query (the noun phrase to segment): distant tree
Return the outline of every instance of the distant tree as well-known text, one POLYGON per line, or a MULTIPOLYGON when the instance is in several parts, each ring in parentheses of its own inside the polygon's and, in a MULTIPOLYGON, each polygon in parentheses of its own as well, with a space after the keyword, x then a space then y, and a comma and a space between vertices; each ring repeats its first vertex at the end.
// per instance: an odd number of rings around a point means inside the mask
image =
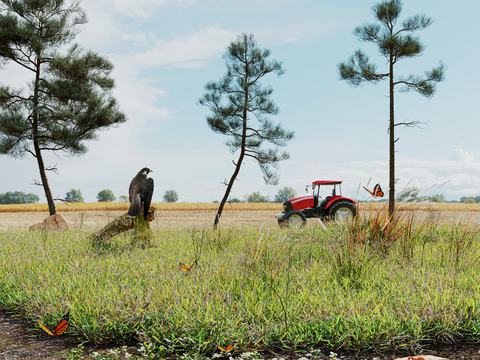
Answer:
POLYGON ((166 202, 177 202, 178 200, 178 195, 176 191, 174 190, 168 190, 164 192, 163 201, 166 202))
POLYGON ((14 192, 9 192, 0 194, 0 204, 20 204, 35 203, 40 201, 40 197, 32 193, 26 194, 23 192, 16 191, 14 192))
POLYGON ((268 115, 276 115, 279 110, 270 98, 273 91, 272 87, 262 87, 260 81, 264 76, 273 73, 279 76, 284 73, 281 63, 275 60, 268 61, 270 50, 259 48, 252 34, 241 34, 236 41, 230 43, 224 56, 227 69, 225 76, 217 82, 208 82, 205 87, 207 92, 199 100, 199 104, 209 107, 214 114, 206 117, 208 125, 214 132, 231 137, 226 142, 232 154, 239 150, 238 160, 234 161, 235 169, 229 181, 225 180, 226 190, 218 209, 214 222, 214 229, 218 225, 222 212, 244 160, 250 158, 256 161, 260 167, 266 184, 278 184, 278 176, 275 171, 278 167, 279 162, 289 158, 288 153, 279 151, 279 147, 286 146, 286 142, 294 137, 294 133, 283 129, 280 124, 276 125, 268 119, 268 115), (264 142, 273 144, 274 148, 267 149, 261 148, 264 142))
POLYGON ((445 195, 441 194, 435 194, 429 197, 428 198, 429 201, 434 202, 441 203, 446 202, 446 198, 445 195))
POLYGON ((275 197, 274 202, 278 202, 282 203, 286 200, 295 197, 296 193, 294 189, 292 187, 288 187, 286 186, 281 189, 280 189, 275 197))
POLYGON ((240 199, 236 198, 231 198, 227 201, 230 203, 238 203, 242 202, 240 199))
POLYGON ((65 200, 69 202, 84 202, 84 200, 80 190, 79 189, 75 189, 71 188, 66 194, 66 196, 65 200))
POLYGON ((257 191, 258 192, 252 192, 254 193, 245 196, 245 198, 246 202, 251 203, 260 203, 269 202, 268 196, 265 196, 261 194, 261 193, 257 191))
POLYGON ((398 195, 396 200, 399 202, 417 202, 422 200, 419 196, 420 189, 416 187, 407 187, 402 190, 398 195))
POLYGON ((105 189, 103 190, 101 190, 97 195, 97 201, 100 202, 112 202, 116 200, 116 199, 113 192, 111 190, 105 189))
POLYGON ((401 122, 395 123, 394 116, 394 95, 396 87, 400 87, 401 92, 414 90, 426 97, 431 97, 435 92, 435 83, 444 80, 445 65, 441 64, 436 68, 426 72, 424 77, 411 75, 407 77, 398 77, 394 75, 394 67, 400 59, 416 57, 422 54, 424 47, 418 38, 406 33, 424 29, 431 25, 432 19, 423 15, 416 15, 408 18, 402 22, 400 28, 396 28, 399 16, 402 10, 402 0, 385 0, 372 6, 372 12, 380 24, 367 24, 355 28, 354 33, 361 41, 370 42, 376 45, 381 55, 386 58, 388 65, 388 71, 381 73, 377 72, 376 65, 370 63, 367 55, 361 50, 357 50, 348 62, 343 62, 338 65, 341 80, 345 80, 351 85, 356 87, 361 85, 365 82, 377 83, 385 79, 389 79, 389 97, 390 103, 389 130, 389 213, 393 215, 395 204, 395 142, 399 139, 395 137, 394 130, 396 126, 418 126, 419 122, 401 122))
POLYGON ((118 109, 117 103, 111 94, 115 82, 109 76, 114 66, 110 62, 93 52, 83 52, 77 44, 66 49, 78 33, 77 26, 86 23, 86 15, 76 1, 52 0, 0 0, 0 63, 10 63, 31 77, 25 87, 16 89, 0 84, 0 154, 6 154, 17 158, 29 153, 37 160, 41 181, 36 183, 43 187, 51 216, 57 212, 46 174, 47 170, 57 171, 55 166, 48 167, 44 163, 44 151, 51 151, 56 154, 63 151, 69 156, 83 155, 87 150, 84 141, 95 139, 97 130, 104 130, 113 125, 123 123, 127 119, 118 109))
POLYGON ((129 197, 125 195, 120 195, 122 196, 119 196, 118 200, 121 202, 129 202, 129 197))
POLYGON ((461 203, 475 203, 477 202, 475 198, 473 197, 461 197, 460 200, 461 203))

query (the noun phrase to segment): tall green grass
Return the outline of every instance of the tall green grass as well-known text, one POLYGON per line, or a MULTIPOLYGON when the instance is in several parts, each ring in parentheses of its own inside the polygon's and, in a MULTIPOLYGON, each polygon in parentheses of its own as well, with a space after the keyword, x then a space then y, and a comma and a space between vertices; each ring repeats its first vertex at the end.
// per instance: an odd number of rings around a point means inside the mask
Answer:
POLYGON ((37 320, 53 328, 66 311, 70 311, 71 326, 66 333, 96 344, 134 340, 151 344, 159 355, 188 352, 210 354, 217 350, 217 344, 224 346, 234 344, 234 350, 297 349, 324 346, 332 348, 373 349, 408 348, 425 341, 446 341, 463 338, 480 338, 479 240, 477 231, 466 224, 438 227, 433 224, 417 224, 398 213, 392 220, 379 213, 370 218, 358 219, 345 226, 329 224, 327 228, 312 226, 298 230, 257 229, 226 228, 215 231, 207 229, 156 231, 155 247, 145 249, 132 246, 127 234, 102 247, 91 245, 85 232, 21 232, 0 234, 0 307, 17 310, 31 321, 34 328, 37 320), (182 270, 178 263, 192 264, 196 259, 197 263, 188 273, 182 270))

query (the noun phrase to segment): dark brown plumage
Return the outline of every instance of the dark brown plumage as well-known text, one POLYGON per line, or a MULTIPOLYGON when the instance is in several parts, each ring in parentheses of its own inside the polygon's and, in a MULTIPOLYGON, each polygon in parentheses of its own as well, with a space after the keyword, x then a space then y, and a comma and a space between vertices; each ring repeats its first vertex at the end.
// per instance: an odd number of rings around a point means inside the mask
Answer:
POLYGON ((141 213, 141 208, 143 204, 144 207, 144 217, 146 221, 148 212, 150 206, 153 193, 154 186, 154 182, 152 178, 148 178, 148 174, 153 171, 145 167, 137 173, 137 174, 132 180, 130 184, 129 191, 129 195, 130 207, 128 211, 129 216, 135 217, 141 213))

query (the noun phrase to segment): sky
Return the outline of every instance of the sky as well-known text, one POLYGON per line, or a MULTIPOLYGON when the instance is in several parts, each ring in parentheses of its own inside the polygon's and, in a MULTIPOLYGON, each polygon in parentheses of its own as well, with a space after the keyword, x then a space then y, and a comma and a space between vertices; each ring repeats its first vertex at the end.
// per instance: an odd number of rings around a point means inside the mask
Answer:
MULTIPOLYGON (((211 110, 197 104, 207 82, 219 80, 226 72, 223 54, 230 43, 243 33, 253 33, 259 47, 272 50, 270 58, 281 61, 286 72, 280 78, 270 73, 261 80, 262 85, 273 87, 272 99, 281 111, 271 120, 296 133, 285 149, 291 158, 280 163, 280 180, 277 186, 265 185, 258 164, 248 160, 243 164, 231 194, 232 198, 244 199, 247 194, 258 191, 272 199, 283 186, 291 187, 300 195, 305 194, 305 186, 316 180, 342 180, 343 195, 359 200, 374 199, 361 187, 379 183, 388 194, 388 126, 389 106, 387 81, 355 88, 340 80, 337 65, 346 60, 359 48, 367 53, 380 71, 387 71, 385 58, 378 56, 374 44, 360 42, 353 34, 354 27, 375 21, 370 7, 377 1, 355 0, 328 1, 324 0, 82 0, 79 5, 87 12, 88 23, 80 26, 76 43, 109 59, 115 67, 111 75, 117 84, 113 94, 129 121, 101 133, 97 141, 87 142, 88 152, 80 157, 68 157, 64 154, 45 154, 46 166, 57 166, 58 174, 48 172, 50 187, 55 198, 63 198, 70 189, 80 189, 86 202, 95 202, 99 191, 110 188, 116 196, 127 195, 130 181, 142 167, 150 167, 155 183, 154 202, 161 202, 166 190, 176 189, 180 202, 205 202, 220 201, 225 191, 224 180, 231 178, 238 153, 231 155, 225 143, 227 137, 211 132, 205 121, 211 110)), ((397 193, 406 187, 419 187, 421 195, 444 194, 449 201, 480 194, 480 123, 478 107, 480 71, 478 60, 480 56, 478 15, 480 4, 477 0, 466 0, 456 3, 432 0, 405 0, 400 20, 416 14, 425 14, 435 20, 431 26, 416 33, 426 48, 421 56, 400 61, 394 71, 400 75, 422 75, 442 61, 447 67, 445 81, 437 84, 437 93, 430 100, 414 92, 395 94, 395 117, 398 122, 419 121, 424 123, 421 129, 397 127, 396 160, 397 193)), ((22 160, 0 155, 0 192, 19 191, 36 194, 46 203, 42 188, 31 184, 40 179, 36 161, 28 153, 22 160)), ((17 66, 7 65, 0 73, 0 83, 24 88, 32 76, 17 66)))

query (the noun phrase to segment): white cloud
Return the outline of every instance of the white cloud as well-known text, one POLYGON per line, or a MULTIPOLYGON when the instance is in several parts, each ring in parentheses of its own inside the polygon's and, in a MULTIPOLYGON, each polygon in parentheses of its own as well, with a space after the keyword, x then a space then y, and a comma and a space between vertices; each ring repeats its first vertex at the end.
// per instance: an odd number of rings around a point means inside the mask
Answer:
POLYGON ((154 15, 155 11, 159 8, 164 7, 168 5, 181 6, 188 6, 193 4, 197 2, 197 0, 138 0, 134 1, 128 0, 104 0, 103 2, 108 5, 111 10, 116 11, 125 15, 129 17, 136 18, 138 17, 143 18, 147 18, 154 15))
POLYGON ((450 159, 452 161, 458 161, 462 163, 469 163, 473 162, 474 156, 465 151, 459 148, 454 148, 456 149, 452 149, 450 159))
POLYGON ((214 26, 203 28, 195 33, 168 40, 160 39, 152 40, 147 50, 134 54, 130 59, 133 63, 142 68, 167 65, 178 67, 200 67, 205 66, 204 61, 217 55, 223 53, 229 42, 235 35, 231 32, 214 26))

